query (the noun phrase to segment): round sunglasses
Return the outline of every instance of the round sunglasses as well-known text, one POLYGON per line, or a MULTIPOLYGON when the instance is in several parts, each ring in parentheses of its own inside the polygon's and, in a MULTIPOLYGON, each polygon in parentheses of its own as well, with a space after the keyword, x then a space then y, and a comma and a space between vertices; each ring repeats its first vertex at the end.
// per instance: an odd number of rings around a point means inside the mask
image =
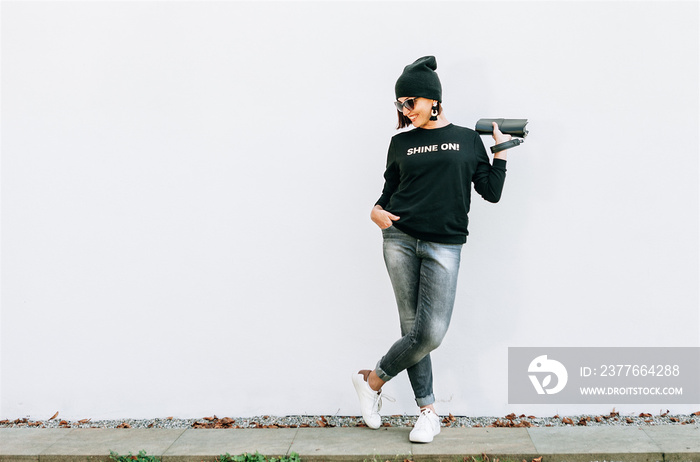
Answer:
POLYGON ((418 97, 407 98, 403 103, 395 100, 394 104, 398 112, 403 112, 404 107, 405 108, 410 111, 412 111, 415 107, 415 101, 418 97))

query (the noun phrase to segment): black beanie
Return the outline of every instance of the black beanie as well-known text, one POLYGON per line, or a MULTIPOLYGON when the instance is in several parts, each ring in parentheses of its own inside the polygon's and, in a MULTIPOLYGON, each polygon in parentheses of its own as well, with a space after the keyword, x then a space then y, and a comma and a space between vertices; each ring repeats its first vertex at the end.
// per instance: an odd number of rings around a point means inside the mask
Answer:
POLYGON ((396 82, 395 89, 396 98, 405 97, 422 97, 442 102, 442 90, 440 81, 436 72, 437 64, 435 56, 426 56, 416 60, 415 62, 405 67, 401 75, 396 82))

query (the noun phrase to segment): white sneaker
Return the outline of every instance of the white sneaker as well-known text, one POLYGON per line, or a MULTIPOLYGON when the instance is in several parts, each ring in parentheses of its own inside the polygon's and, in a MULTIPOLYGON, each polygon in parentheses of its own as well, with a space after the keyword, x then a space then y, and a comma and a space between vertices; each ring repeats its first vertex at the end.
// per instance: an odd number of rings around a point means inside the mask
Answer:
POLYGON ((381 408, 381 399, 382 393, 372 390, 368 383, 365 380, 363 374, 357 373, 352 375, 352 381, 358 395, 360 402, 361 412, 365 423, 369 428, 378 429, 381 425, 381 418, 379 411, 381 408))
POLYGON ((411 442, 424 443, 428 443, 432 442, 434 437, 440 433, 440 420, 438 415, 434 413, 431 409, 427 408, 422 410, 420 415, 414 426, 413 430, 410 432, 409 439, 411 442))

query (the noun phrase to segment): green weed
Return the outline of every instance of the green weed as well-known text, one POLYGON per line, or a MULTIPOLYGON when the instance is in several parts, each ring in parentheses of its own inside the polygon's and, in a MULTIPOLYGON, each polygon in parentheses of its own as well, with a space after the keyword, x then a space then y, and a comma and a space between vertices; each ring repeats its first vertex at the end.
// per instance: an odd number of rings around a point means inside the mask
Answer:
POLYGON ((110 450, 110 459, 116 462, 131 462, 135 461, 140 462, 160 462, 160 460, 154 456, 147 455, 145 450, 139 451, 138 455, 134 456, 131 452, 127 455, 123 455, 121 456, 117 453, 110 450))
MULTIPOLYGON (((283 456, 279 458, 272 457, 268 458, 257 451, 253 454, 246 453, 233 456, 227 453, 218 457, 216 462, 302 462, 298 453, 293 452, 288 456, 283 456)), ((145 450, 140 451, 136 457, 130 453, 127 455, 122 455, 110 450, 110 459, 115 462, 162 462, 157 457, 146 454, 145 450)))
POLYGON ((244 453, 244 454, 233 456, 227 453, 221 456, 217 460, 217 462, 300 462, 300 457, 297 453, 293 452, 288 456, 283 456, 280 458, 275 458, 273 457, 269 459, 256 451, 255 454, 244 453))

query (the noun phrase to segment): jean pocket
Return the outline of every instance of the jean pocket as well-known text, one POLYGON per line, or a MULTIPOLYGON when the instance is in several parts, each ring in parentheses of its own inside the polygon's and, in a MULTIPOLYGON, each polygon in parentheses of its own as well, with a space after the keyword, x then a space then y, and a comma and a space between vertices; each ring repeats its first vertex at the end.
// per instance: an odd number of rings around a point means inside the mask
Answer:
POLYGON ((387 228, 382 229, 382 232, 383 236, 395 235, 404 234, 400 231, 393 224, 387 228))

